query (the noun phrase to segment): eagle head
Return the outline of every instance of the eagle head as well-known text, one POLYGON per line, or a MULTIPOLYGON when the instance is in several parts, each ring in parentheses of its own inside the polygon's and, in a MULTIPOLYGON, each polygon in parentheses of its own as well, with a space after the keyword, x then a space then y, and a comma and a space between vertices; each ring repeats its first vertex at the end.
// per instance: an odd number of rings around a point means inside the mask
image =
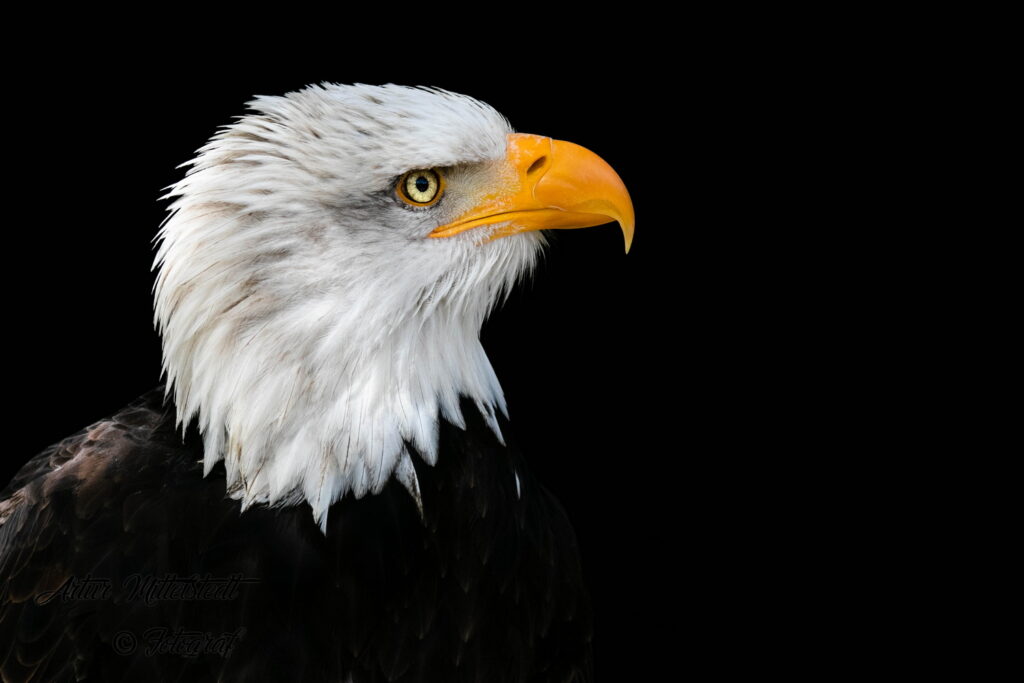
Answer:
POLYGON ((250 112, 219 130, 188 164, 188 172, 166 195, 173 200, 158 237, 155 321, 162 337, 164 370, 182 425, 196 419, 204 440, 204 472, 223 459, 230 493, 244 505, 309 503, 323 529, 330 504, 350 491, 357 497, 379 490, 394 476, 420 501, 412 455, 436 463, 439 419, 463 426, 459 397, 472 399, 500 440, 496 411, 506 411, 502 390, 478 339, 486 314, 534 264, 544 243, 542 229, 586 227, 618 220, 629 248, 635 219, 627 191, 615 172, 594 153, 571 143, 516 133, 497 111, 474 99, 442 90, 409 87, 323 84, 280 96, 253 99, 250 112))

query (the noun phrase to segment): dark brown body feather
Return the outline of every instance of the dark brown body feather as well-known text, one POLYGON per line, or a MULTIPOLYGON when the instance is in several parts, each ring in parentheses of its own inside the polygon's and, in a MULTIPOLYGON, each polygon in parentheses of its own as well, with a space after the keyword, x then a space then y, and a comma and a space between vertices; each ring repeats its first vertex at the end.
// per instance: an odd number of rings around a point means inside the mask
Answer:
POLYGON ((156 389, 115 415, 46 450, 23 468, 0 496, 0 666, 3 681, 346 681, 552 681, 590 681, 591 617, 572 529, 556 501, 532 477, 515 449, 499 445, 474 408, 465 403, 466 431, 442 423, 439 463, 431 468, 416 459, 424 512, 422 518, 406 489, 391 481, 380 495, 344 500, 331 507, 326 536, 318 530, 307 505, 240 512, 239 502, 227 499, 222 467, 202 478, 200 436, 175 430, 173 412, 156 389), (142 580, 170 577, 250 580, 214 597, 146 600, 130 592, 142 580), (107 596, 72 590, 87 581, 109 585, 107 596))

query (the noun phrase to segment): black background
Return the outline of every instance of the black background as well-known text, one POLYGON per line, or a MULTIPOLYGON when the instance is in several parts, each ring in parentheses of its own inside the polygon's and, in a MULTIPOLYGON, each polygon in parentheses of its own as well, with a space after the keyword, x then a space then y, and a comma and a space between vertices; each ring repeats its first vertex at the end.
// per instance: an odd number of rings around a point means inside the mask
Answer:
MULTIPOLYGON (((693 148, 708 134, 692 126, 686 82, 659 91, 635 76, 639 68, 603 69, 597 53, 566 55, 555 69, 483 65, 479 75, 410 71, 400 58, 390 67, 327 58, 248 57, 189 66, 124 54, 108 57, 69 52, 59 70, 20 71, 9 80, 8 198, 6 291, 8 420, 4 445, 4 480, 37 451, 119 408, 160 381, 160 349, 151 321, 152 239, 166 209, 157 199, 216 128, 231 121, 253 94, 281 94, 315 81, 430 84, 472 95, 502 111, 517 130, 571 140, 599 153, 617 170, 631 192, 638 218, 632 253, 624 255, 621 232, 614 226, 556 233, 540 269, 485 326, 482 339, 506 393, 517 439, 542 482, 559 497, 575 526, 597 615, 596 665, 602 681, 637 667, 651 670, 667 655, 681 658, 693 635, 682 633, 685 605, 708 599, 708 588, 693 583, 690 568, 717 564, 705 538, 733 513, 715 501, 722 465, 709 477, 708 461, 737 463, 729 446, 757 426, 738 424, 725 406, 748 400, 749 388, 740 388, 736 365, 752 363, 730 322, 742 313, 726 303, 737 284, 725 256, 729 238, 708 249, 708 181, 692 174, 693 148)), ((662 65, 642 64, 646 74, 662 65)))

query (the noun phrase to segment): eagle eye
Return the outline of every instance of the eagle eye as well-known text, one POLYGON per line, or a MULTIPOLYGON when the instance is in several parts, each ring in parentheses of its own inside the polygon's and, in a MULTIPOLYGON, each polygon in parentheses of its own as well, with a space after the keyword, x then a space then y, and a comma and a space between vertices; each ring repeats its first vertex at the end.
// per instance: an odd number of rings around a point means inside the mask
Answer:
POLYGON ((437 202, 443 194, 444 186, 443 176, 437 169, 421 169, 408 172, 400 178, 396 187, 398 196, 407 203, 416 206, 428 206, 437 202))

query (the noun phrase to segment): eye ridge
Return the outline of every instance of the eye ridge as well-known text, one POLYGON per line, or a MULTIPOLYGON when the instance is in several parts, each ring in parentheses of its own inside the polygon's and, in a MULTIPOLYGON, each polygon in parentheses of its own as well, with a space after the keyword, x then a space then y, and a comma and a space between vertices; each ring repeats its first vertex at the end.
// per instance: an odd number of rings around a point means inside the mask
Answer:
POLYGON ((411 206, 422 207, 433 205, 440 199, 444 192, 445 187, 444 176, 440 170, 436 169, 416 169, 401 176, 396 184, 396 193, 400 199, 411 206))

